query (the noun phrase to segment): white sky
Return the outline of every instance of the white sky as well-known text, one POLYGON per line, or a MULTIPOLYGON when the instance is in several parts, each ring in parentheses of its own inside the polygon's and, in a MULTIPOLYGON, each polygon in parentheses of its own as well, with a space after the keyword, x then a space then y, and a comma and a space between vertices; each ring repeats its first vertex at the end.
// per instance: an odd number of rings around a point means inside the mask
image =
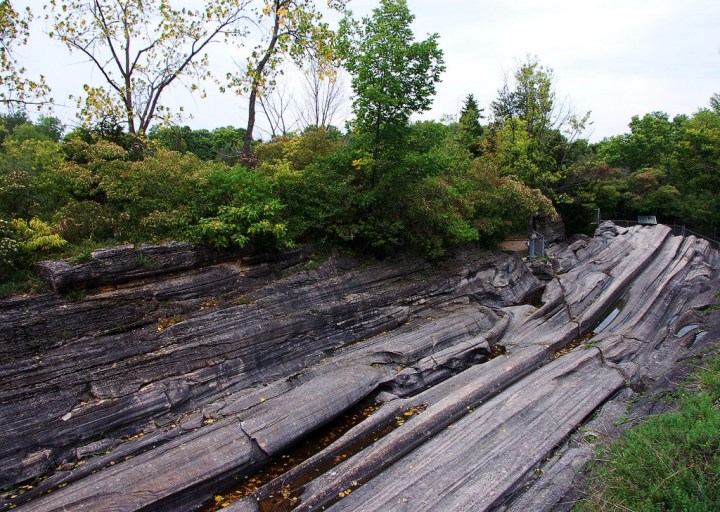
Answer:
MULTIPOLYGON (((439 34, 447 69, 438 87, 433 109, 421 118, 439 120, 445 114, 456 115, 466 95, 472 92, 481 107, 488 107, 502 84, 504 74, 510 75, 527 54, 537 55, 542 64, 553 69, 558 98, 565 101, 577 114, 591 110, 593 124, 585 136, 595 140, 625 132, 632 116, 660 110, 672 115, 690 114, 707 105, 711 94, 720 91, 720 0, 409 0, 409 7, 416 16, 414 28, 418 40, 435 31, 439 34)), ((14 1, 16 10, 30 4, 36 14, 30 46, 19 50, 31 74, 43 73, 53 89, 53 97, 60 102, 70 93, 80 94, 83 83, 99 83, 99 73, 78 55, 70 55, 65 48, 47 38, 42 17, 42 0, 14 1)), ((194 117, 185 122, 193 128, 213 128, 226 125, 245 126, 247 118, 246 99, 232 94, 222 95, 210 86, 208 99, 201 99, 178 89, 171 90, 166 98, 171 105, 181 105, 194 117)), ((350 0, 349 5, 357 17, 369 14, 380 0, 350 0)), ((58 107, 54 113, 70 125, 74 122, 73 108, 58 107)), ((215 60, 221 74, 233 65, 231 57, 226 55, 215 60)), ((295 78, 285 88, 301 87, 295 78)))

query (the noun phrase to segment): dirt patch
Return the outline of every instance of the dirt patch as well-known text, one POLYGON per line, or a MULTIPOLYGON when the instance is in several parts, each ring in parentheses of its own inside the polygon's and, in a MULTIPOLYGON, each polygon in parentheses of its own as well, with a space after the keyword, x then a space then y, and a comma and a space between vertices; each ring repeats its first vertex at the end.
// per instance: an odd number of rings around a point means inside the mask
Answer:
POLYGON ((522 239, 509 239, 501 243, 501 247, 503 251, 516 252, 523 252, 527 253, 528 249, 528 242, 527 238, 522 239))

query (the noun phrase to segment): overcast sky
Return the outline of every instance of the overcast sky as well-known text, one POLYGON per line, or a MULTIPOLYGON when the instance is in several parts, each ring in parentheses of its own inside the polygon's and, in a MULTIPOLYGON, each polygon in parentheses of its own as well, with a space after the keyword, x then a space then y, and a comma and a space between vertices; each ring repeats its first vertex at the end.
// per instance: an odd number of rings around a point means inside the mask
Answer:
MULTIPOLYGON (((720 91, 720 0, 409 0, 409 8, 417 16, 413 27, 418 39, 437 31, 444 52, 447 69, 438 88, 432 110, 421 118, 439 120, 445 114, 456 115, 466 95, 472 92, 481 107, 487 107, 496 96, 505 74, 510 75, 527 55, 536 55, 542 64, 553 69, 558 99, 564 101, 578 114, 590 111, 593 124, 585 135, 593 140, 626 132, 631 117, 654 111, 664 111, 671 115, 690 114, 707 105, 711 94, 720 91)), ((45 73, 56 101, 63 101, 67 94, 81 92, 83 83, 99 80, 99 74, 78 55, 71 55, 57 43, 48 40, 42 18, 42 1, 32 0, 26 3, 14 2, 16 9, 30 4, 38 19, 33 28, 30 47, 21 50, 31 72, 45 73)), ((183 105, 194 118, 186 121, 193 128, 213 128, 226 125, 243 126, 246 122, 246 99, 229 94, 222 95, 210 87, 208 100, 173 89, 170 103, 183 105)), ((350 0, 349 5, 357 17, 368 15, 379 0, 350 0)), ((58 107, 55 113, 69 124, 73 122, 73 109, 58 107)))

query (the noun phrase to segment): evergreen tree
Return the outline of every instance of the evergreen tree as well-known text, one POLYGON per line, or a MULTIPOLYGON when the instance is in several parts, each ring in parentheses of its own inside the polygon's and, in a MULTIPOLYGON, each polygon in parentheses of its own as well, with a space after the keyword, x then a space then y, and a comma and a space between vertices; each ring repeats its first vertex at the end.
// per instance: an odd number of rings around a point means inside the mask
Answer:
POLYGON ((484 129, 480 122, 483 110, 479 108, 473 94, 469 94, 466 98, 460 115, 458 137, 460 143, 466 148, 476 157, 482 154, 480 143, 483 135, 484 129))

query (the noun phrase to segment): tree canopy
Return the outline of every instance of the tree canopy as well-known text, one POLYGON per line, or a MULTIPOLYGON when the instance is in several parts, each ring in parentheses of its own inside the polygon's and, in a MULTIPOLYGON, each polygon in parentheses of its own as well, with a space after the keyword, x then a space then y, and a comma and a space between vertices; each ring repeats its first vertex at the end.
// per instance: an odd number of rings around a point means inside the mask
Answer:
POLYGON ((0 0, 0 103, 12 110, 30 105, 40 106, 49 101, 48 95, 50 90, 43 76, 33 79, 27 77, 25 68, 19 62, 15 54, 16 47, 26 45, 29 35, 29 25, 33 17, 32 12, 28 6, 21 14, 15 10, 9 0, 0 0))
POLYGON ((176 6, 177 2, 168 1, 116 0, 73 0, 68 2, 50 0, 52 29, 50 35, 65 44, 71 52, 77 52, 87 57, 104 81, 103 85, 84 84, 84 95, 76 97, 81 118, 88 125, 104 120, 123 122, 131 135, 144 136, 156 116, 167 117, 172 114, 162 103, 161 98, 169 86, 183 77, 191 90, 210 75, 207 47, 211 42, 223 38, 228 42, 240 43, 247 31, 250 0, 208 0, 199 10, 176 6))
POLYGON ((352 76, 354 123, 354 129, 367 134, 371 140, 373 165, 370 183, 374 186, 382 151, 391 152, 393 140, 407 123, 412 113, 428 110, 432 102, 441 74, 445 69, 442 50, 438 46, 438 35, 434 34, 422 41, 416 41, 410 25, 414 19, 405 0, 381 0, 380 6, 373 10, 373 14, 358 22, 349 17, 343 19, 339 30, 340 50, 344 65, 352 76))
POLYGON ((461 144, 469 150, 474 156, 478 156, 482 153, 481 144, 481 139, 484 133, 484 129, 480 122, 483 110, 478 105, 473 94, 469 94, 464 101, 460 114, 458 123, 459 135, 461 144))

